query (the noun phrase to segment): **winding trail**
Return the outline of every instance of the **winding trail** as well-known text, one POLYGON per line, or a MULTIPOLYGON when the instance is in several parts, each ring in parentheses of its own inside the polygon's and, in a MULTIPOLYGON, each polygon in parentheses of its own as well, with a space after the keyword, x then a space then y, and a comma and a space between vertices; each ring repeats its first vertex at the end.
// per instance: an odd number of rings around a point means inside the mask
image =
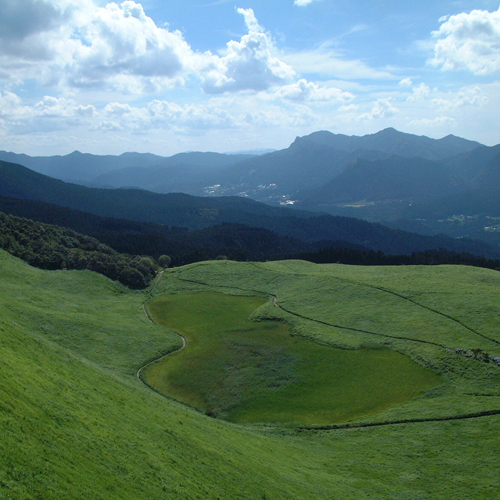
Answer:
MULTIPOLYGON (((175 332, 180 336, 182 340, 182 346, 160 357, 148 362, 139 368, 136 373, 137 378, 144 384, 148 387, 156 392, 156 389, 149 384, 141 378, 141 374, 142 370, 151 365, 155 363, 159 362, 170 355, 178 353, 187 347, 187 343, 186 339, 181 333, 175 332)), ((148 303, 152 300, 154 292, 164 272, 165 271, 161 271, 156 278, 149 292, 149 298, 144 301, 142 305, 143 310, 146 317, 151 323, 156 324, 156 323, 150 315, 146 307, 148 303)))
POLYGON ((185 337, 181 333, 175 332, 180 336, 182 340, 182 346, 166 354, 147 363, 138 369, 136 375, 139 380, 148 387, 156 392, 159 392, 149 384, 143 379, 141 378, 141 374, 142 370, 153 364, 160 362, 164 359, 174 354, 178 353, 187 347, 187 342, 185 337))

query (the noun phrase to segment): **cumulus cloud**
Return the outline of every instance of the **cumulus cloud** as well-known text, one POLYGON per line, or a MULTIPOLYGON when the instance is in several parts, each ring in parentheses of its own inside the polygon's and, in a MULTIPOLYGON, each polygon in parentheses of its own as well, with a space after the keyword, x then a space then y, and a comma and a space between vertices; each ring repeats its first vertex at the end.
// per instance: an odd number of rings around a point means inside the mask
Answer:
POLYGON ((191 56, 192 52, 180 33, 157 27, 153 20, 146 15, 141 5, 129 0, 119 5, 112 3, 102 8, 95 9, 91 18, 85 26, 80 27, 78 38, 72 45, 69 60, 61 69, 70 74, 69 84, 79 87, 96 87, 107 81, 113 84, 113 78, 118 75, 123 76, 132 75, 150 84, 154 79, 166 81, 171 80, 181 75, 186 61, 191 56))
POLYGON ((6 91, 0 94, 0 119, 5 130, 18 135, 34 133, 45 133, 57 130, 66 130, 72 127, 88 124, 97 111, 93 105, 84 105, 78 104, 72 99, 60 98, 52 96, 45 96, 39 101, 31 105, 26 105, 19 96, 11 92, 6 91))
POLYGON ((228 95, 213 97, 203 103, 191 104, 181 104, 171 101, 155 99, 146 104, 138 106, 127 103, 113 101, 98 107, 90 104, 78 103, 71 99, 48 96, 31 105, 26 105, 19 96, 11 92, 2 92, 0 96, 0 128, 11 135, 44 135, 61 130, 73 129, 75 135, 82 136, 89 133, 106 133, 119 132, 125 134, 134 134, 155 133, 159 131, 171 131, 176 134, 203 135, 215 130, 240 130, 253 131, 268 128, 296 127, 309 126, 318 123, 319 116, 309 107, 301 102, 291 101, 275 103, 273 96, 264 99, 258 94, 247 94, 243 96, 228 95))
POLYGON ((469 13, 462 13, 442 18, 439 30, 433 32, 433 36, 438 39, 434 48, 435 55, 429 62, 435 66, 439 66, 444 70, 467 70, 478 75, 488 75, 500 72, 500 7, 498 11, 491 12, 482 10, 474 10, 469 13))
POLYGON ((411 87, 413 84, 413 80, 412 82, 411 78, 405 78, 399 82, 399 85, 403 87, 411 87))
POLYGON ((20 97, 14 93, 7 91, 0 93, 0 118, 7 119, 19 119, 31 115, 32 111, 28 106, 24 106, 20 97))
POLYGON ((381 119, 391 117, 398 113, 399 113, 399 109, 392 104, 390 99, 380 98, 373 103, 372 111, 362 114, 359 118, 370 120, 377 119, 381 119))
POLYGON ((94 0, 4 0, 0 22, 0 76, 17 83, 27 79, 34 79, 46 87, 109 90, 132 93, 151 93, 177 86, 183 86, 188 78, 197 78, 204 93, 213 94, 246 91, 260 91, 292 82, 295 75, 294 69, 279 58, 271 36, 260 26, 252 9, 236 9, 244 18, 248 33, 239 40, 231 40, 222 54, 196 53, 184 39, 182 33, 158 26, 145 12, 141 4, 128 0, 99 7, 94 0))
POLYGON ((306 6, 313 2, 315 0, 294 0, 294 5, 301 6, 306 6))
POLYGON ((335 87, 319 86, 313 82, 309 82, 304 79, 300 79, 298 82, 288 85, 282 87, 275 93, 275 97, 287 99, 293 101, 325 101, 345 103, 354 99, 353 93, 345 92, 340 89, 335 87))
MULTIPOLYGON (((69 19, 77 5, 77 0, 3 0, 1 8, 0 25, 0 46, 4 50, 9 47, 8 41, 14 41, 17 43, 29 37, 58 28, 61 24, 69 19)), ((83 0, 82 3, 86 3, 88 0, 83 0)))
POLYGON ((290 81, 295 75, 293 68, 273 55, 274 47, 272 39, 259 25, 252 9, 236 9, 243 16, 249 33, 243 36, 240 41, 230 41, 227 45, 225 53, 222 57, 212 56, 210 63, 202 73, 202 89, 209 94, 218 94, 244 90, 263 91, 275 85, 281 85, 290 81))
POLYGON ((100 8, 91 0, 7 0, 6 18, 3 4, 0 25, 0 68, 12 78, 37 80, 46 86, 58 86, 144 91, 157 89, 182 79, 194 56, 192 51, 179 32, 158 27, 145 13, 141 5, 131 0, 127 0, 119 5, 112 3, 100 8), (18 30, 2 30, 2 24, 22 25, 18 30))
POLYGON ((33 108, 38 116, 57 117, 66 117, 74 115, 75 111, 75 105, 74 101, 68 100, 64 98, 58 98, 51 96, 45 96, 42 100, 37 103, 33 108))
POLYGON ((483 106, 487 104, 489 100, 481 91, 479 87, 473 87, 471 88, 466 88, 456 93, 451 93, 443 97, 436 97, 432 102, 445 110, 455 110, 467 106, 483 106))
POLYGON ((148 104, 147 108, 150 118, 150 126, 157 128, 198 129, 209 129, 213 128, 222 129, 237 126, 237 118, 224 108, 219 106, 215 103, 210 103, 199 105, 181 105, 171 102, 158 100, 154 100, 148 104))
POLYGON ((422 82, 418 87, 413 87, 413 94, 408 97, 406 101, 415 101, 424 99, 430 95, 431 94, 431 90, 426 84, 422 82))

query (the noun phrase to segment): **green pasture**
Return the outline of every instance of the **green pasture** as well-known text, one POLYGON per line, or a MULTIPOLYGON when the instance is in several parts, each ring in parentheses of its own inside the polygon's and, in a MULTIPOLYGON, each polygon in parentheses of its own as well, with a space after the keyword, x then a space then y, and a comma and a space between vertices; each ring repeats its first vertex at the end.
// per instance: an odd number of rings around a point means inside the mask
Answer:
POLYGON ((402 354, 441 377, 441 385, 419 397, 410 398, 365 416, 371 421, 411 419, 416 415, 427 418, 482 411, 494 405, 500 406, 500 396, 500 369, 492 363, 485 364, 455 353, 455 349, 482 349, 492 356, 500 356, 500 315, 496 314, 500 300, 500 273, 490 270, 457 266, 436 266, 364 267, 340 265, 318 265, 302 261, 290 261, 259 263, 217 262, 194 264, 169 271, 157 287, 157 300, 164 294, 217 291, 226 294, 267 297, 276 296, 278 307, 270 300, 250 314, 253 319, 282 321, 289 325, 293 334, 322 345, 355 351, 362 356, 371 350, 380 348, 402 354))
POLYGON ((150 303, 149 308, 153 316, 159 323, 182 333, 187 338, 188 348, 148 366, 143 376, 147 383, 163 394, 184 402, 212 416, 240 423, 323 424, 332 423, 373 413, 410 399, 441 383, 441 379, 430 370, 418 365, 405 356, 387 349, 341 350, 311 342, 298 335, 292 335, 288 324, 275 321, 249 321, 249 315, 267 300, 257 297, 247 297, 198 292, 163 296, 150 303))
MULTIPOLYGON (((36 270, 0 250, 0 500, 242 499, 313 499, 340 498, 348 500, 497 499, 500 486, 498 471, 500 416, 326 431, 297 431, 292 428, 251 426, 210 418, 145 386, 136 376, 137 368, 183 345, 174 329, 149 322, 141 306, 149 297, 148 292, 134 292, 90 272, 36 270)), ((154 292, 155 299, 195 292, 215 292, 252 297, 251 323, 273 324, 265 319, 278 319, 290 327, 295 339, 300 336, 334 347, 384 347, 376 352, 397 351, 440 376, 443 383, 424 394, 369 415, 355 418, 357 422, 450 415, 460 416, 472 411, 500 409, 498 368, 461 357, 440 348, 350 331, 316 322, 330 320, 357 328, 362 320, 382 334, 404 330, 397 324, 406 314, 396 312, 398 301, 384 307, 385 291, 376 296, 381 318, 386 314, 391 321, 376 320, 376 310, 359 313, 335 292, 340 277, 368 287, 374 285, 417 298, 418 302, 449 314, 481 333, 497 338, 499 291, 497 272, 462 268, 351 268, 347 266, 318 266, 297 262, 257 264, 212 262, 166 271, 154 292), (279 304, 300 317, 273 306, 267 297, 276 294, 279 304), (344 302, 342 316, 335 315, 334 304, 344 302)), ((414 319, 427 323, 440 343, 452 332, 463 347, 491 345, 476 334, 437 322, 423 310, 414 319)), ((190 349, 171 355, 172 361, 190 349)))

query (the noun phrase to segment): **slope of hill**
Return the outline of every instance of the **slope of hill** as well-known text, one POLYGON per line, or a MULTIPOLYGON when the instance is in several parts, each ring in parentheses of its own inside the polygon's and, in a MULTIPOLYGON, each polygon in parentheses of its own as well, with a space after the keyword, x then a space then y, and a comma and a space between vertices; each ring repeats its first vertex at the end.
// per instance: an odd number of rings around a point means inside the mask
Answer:
POLYGON ((500 418, 490 411, 499 409, 498 368, 424 341, 457 345, 467 350, 471 345, 498 355, 498 344, 473 332, 498 340, 498 315, 490 315, 500 302, 498 272, 455 267, 362 269, 345 266, 319 266, 297 262, 261 264, 209 263, 192 266, 161 280, 154 292, 155 296, 186 291, 222 291, 255 296, 255 289, 277 297, 278 309, 270 301, 254 313, 253 318, 291 322, 295 333, 330 346, 366 348, 395 349, 441 375, 444 384, 405 404, 397 405, 362 420, 350 421, 351 428, 286 430, 229 424, 206 416, 148 389, 137 379, 136 370, 146 362, 181 346, 177 334, 148 321, 141 308, 147 294, 132 292, 90 272, 52 272, 36 270, 0 250, 0 351, 2 362, 0 366, 0 495, 17 500, 32 498, 85 500, 91 498, 122 500, 145 498, 188 499, 218 498, 271 500, 340 498, 354 500, 421 497, 437 499, 487 500, 495 497, 500 485, 494 464, 499 452, 500 418))
POLYGON ((34 221, 0 212, 0 247, 12 254, 21 258, 33 266, 49 270, 66 269, 91 270, 102 274, 131 288, 140 289, 145 288, 153 279, 159 267, 152 259, 148 258, 119 254, 114 250, 93 238, 59 226, 34 221))
POLYGON ((302 199, 304 190, 316 189, 329 182, 356 159, 379 160, 395 155, 407 158, 418 157, 433 160, 439 160, 469 152, 482 145, 453 136, 437 140, 399 132, 393 129, 386 129, 378 133, 364 136, 348 136, 322 131, 298 138, 286 149, 258 156, 241 154, 231 155, 212 153, 183 153, 166 158, 147 154, 128 153, 118 156, 97 156, 75 152, 67 156, 47 157, 32 157, 10 153, 0 152, 0 160, 21 164, 36 171, 62 180, 100 187, 135 187, 163 193, 180 192, 203 196, 243 194, 257 200, 277 204, 302 199))
POLYGON ((359 159, 352 163, 340 174, 334 179, 319 189, 311 193, 310 198, 304 201, 304 206, 311 206, 315 203, 320 206, 359 201, 406 200, 412 201, 422 199, 435 198, 454 191, 457 189, 445 166, 439 163, 421 158, 405 158, 398 156, 392 156, 386 159, 377 161, 370 161, 359 159))
POLYGON ((130 165, 153 165, 162 160, 162 157, 150 154, 126 153, 119 156, 114 156, 110 155, 104 156, 93 155, 76 151, 70 154, 63 156, 39 157, 33 157, 0 151, 0 160, 9 162, 18 163, 40 173, 70 182, 85 183, 89 183, 98 175, 105 172, 130 165))
POLYGON ((478 187, 475 179, 500 153, 500 145, 491 147, 481 146, 469 152, 452 157, 442 161, 447 167, 449 171, 463 187, 478 187))
POLYGON ((24 200, 0 196, 0 211, 36 221, 65 227, 92 237, 120 252, 135 255, 147 255, 157 259, 164 254, 168 254, 172 260, 172 265, 178 266, 201 260, 209 260, 221 256, 236 260, 274 260, 308 250, 312 250, 312 246, 296 239, 281 236, 274 232, 263 228, 228 223, 220 224, 199 230, 189 231, 185 228, 175 227, 152 223, 102 217, 93 214, 33 200, 24 200))
MULTIPOLYGON (((206 186, 205 194, 226 195, 243 194, 257 200, 273 204, 303 200, 305 191, 319 188, 335 179, 351 163, 358 159, 373 160, 383 160, 394 154, 406 158, 418 157, 436 161, 468 152, 482 145, 453 136, 448 136, 439 140, 402 133, 392 129, 387 129, 378 133, 361 137, 353 136, 337 135, 324 131, 316 132, 307 136, 299 137, 286 149, 244 161, 238 164, 205 176, 199 182, 194 191, 188 191, 194 194, 203 194, 198 185, 203 182, 206 186)), ((168 185, 154 187, 149 183, 149 189, 167 191, 168 185)))
POLYGON ((392 254, 406 253, 440 247, 460 252, 468 252, 494 258, 498 256, 497 250, 486 244, 464 240, 455 240, 449 237, 432 237, 413 234, 358 220, 321 215, 270 206, 240 197, 197 197, 181 194, 162 195, 139 190, 119 190, 96 189, 65 183, 31 171, 19 165, 0 162, 0 195, 15 198, 38 200, 103 216, 189 228, 190 230, 201 229, 223 223, 232 223, 271 230, 282 236, 293 238, 309 243, 325 240, 336 241, 340 240, 392 254))
POLYGON ((482 146, 467 152, 436 162, 419 158, 401 158, 394 157, 373 161, 357 160, 331 181, 320 188, 309 192, 307 196, 296 204, 297 208, 326 211, 331 214, 377 221, 395 227, 425 234, 447 234, 451 236, 477 239, 500 246, 500 206, 499 202, 500 178, 500 145, 492 147, 482 146))
POLYGON ((500 145, 489 148, 480 148, 470 153, 448 160, 446 167, 460 179, 462 189, 458 192, 450 193, 432 200, 419 201, 401 212, 403 218, 411 220, 418 220, 427 227, 437 232, 442 232, 457 237, 469 237, 500 245, 500 149, 500 145))
POLYGON ((258 157, 255 157, 219 171, 205 176, 201 180, 206 186, 204 191, 199 190, 193 194, 228 195, 243 195, 259 201, 264 201, 275 205, 281 203, 294 200, 301 191, 321 186, 326 182, 340 173, 349 163, 357 158, 378 159, 387 155, 377 151, 365 150, 350 152, 335 149, 310 142, 295 142, 289 148, 258 157))

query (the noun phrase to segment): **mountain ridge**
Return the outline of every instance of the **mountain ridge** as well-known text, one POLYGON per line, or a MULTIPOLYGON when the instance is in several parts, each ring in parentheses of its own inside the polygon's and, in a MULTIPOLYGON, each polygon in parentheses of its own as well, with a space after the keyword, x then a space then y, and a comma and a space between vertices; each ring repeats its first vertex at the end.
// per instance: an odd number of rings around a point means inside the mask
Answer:
POLYGON ((440 247, 455 251, 462 251, 496 257, 498 252, 493 247, 477 242, 463 240, 459 241, 449 237, 431 237, 404 232, 356 219, 350 219, 271 206, 241 197, 194 197, 183 193, 157 194, 141 190, 109 189, 97 189, 66 183, 32 171, 23 166, 0 161, 0 194, 7 197, 41 201, 88 212, 104 217, 109 217, 161 224, 169 226, 185 227, 191 230, 199 230, 225 223, 243 224, 247 226, 264 228, 285 237, 296 238, 306 243, 314 243, 322 240, 343 241, 361 245, 372 250, 380 250, 386 253, 406 253, 440 247))

